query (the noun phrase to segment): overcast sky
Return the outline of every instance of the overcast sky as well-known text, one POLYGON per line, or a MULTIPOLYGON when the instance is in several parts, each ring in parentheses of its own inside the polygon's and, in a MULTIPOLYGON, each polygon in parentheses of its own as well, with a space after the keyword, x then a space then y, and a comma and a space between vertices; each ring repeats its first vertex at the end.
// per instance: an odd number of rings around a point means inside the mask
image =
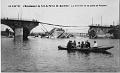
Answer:
MULTIPOLYGON (((102 17, 102 21, 103 25, 109 25, 113 24, 113 20, 115 22, 115 26, 118 23, 119 19, 119 0, 1 0, 1 15, 3 19, 3 17, 14 18, 19 18, 17 17, 24 19, 36 19, 42 22, 49 23, 57 24, 58 25, 81 26, 87 26, 91 24, 92 24, 92 16, 93 18, 93 23, 96 24, 101 24, 101 15, 102 17), (50 4, 59 5, 89 5, 106 5, 108 6, 100 7, 50 7, 33 7, 35 8, 27 7, 22 7, 24 5, 52 5, 50 4), (15 4, 20 5, 22 6, 20 7, 8 7, 8 5, 17 5, 15 4)), ((89 27, 80 27, 78 28, 63 28, 68 30, 66 31, 77 32, 87 32, 88 28, 89 27)), ((38 26, 31 31, 36 32, 40 32, 42 31, 41 28, 44 29, 41 25, 40 23, 39 26, 38 26)), ((48 30, 52 29, 55 26, 44 25, 47 29, 48 30)), ((2 25, 2 30, 5 30, 3 29, 7 26, 2 25)))

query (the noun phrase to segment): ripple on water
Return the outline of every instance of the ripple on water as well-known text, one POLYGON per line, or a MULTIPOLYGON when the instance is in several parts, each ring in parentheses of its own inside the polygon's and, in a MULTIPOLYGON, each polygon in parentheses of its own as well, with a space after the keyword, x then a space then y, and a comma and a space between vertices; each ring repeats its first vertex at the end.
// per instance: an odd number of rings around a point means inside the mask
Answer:
MULTIPOLYGON (((5 38, 0 39, 2 40, 1 45, 2 45, 1 50, 1 68, 2 72, 65 72, 63 71, 68 72, 114 72, 119 71, 119 40, 107 39, 95 39, 98 43, 99 45, 105 45, 109 46, 114 45, 114 48, 108 50, 108 53, 89 53, 73 51, 72 52, 68 52, 64 50, 58 50, 57 46, 60 45, 66 46, 65 45, 69 39, 53 39, 29 38, 29 40, 25 42, 21 43, 18 44, 13 41, 13 39, 5 38), (104 41, 104 44, 103 43, 104 41)), ((94 39, 83 39, 79 38, 81 39, 75 39, 77 42, 83 40, 89 40, 92 46, 93 44, 94 39)), ((70 40, 75 40, 73 39, 72 39, 70 40)))

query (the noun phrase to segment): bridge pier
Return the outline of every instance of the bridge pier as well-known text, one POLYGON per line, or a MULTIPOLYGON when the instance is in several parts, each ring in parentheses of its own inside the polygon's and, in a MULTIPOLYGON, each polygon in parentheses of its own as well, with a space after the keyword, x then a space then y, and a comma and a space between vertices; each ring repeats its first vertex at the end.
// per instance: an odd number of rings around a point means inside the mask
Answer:
POLYGON ((15 36, 14 34, 15 40, 23 39, 23 28, 21 27, 22 28, 18 27, 20 28, 15 28, 14 30, 15 36))
POLYGON ((22 28, 18 27, 20 28, 15 28, 14 33, 15 31, 15 36, 14 34, 15 40, 21 39, 26 40, 27 40, 30 32, 27 28, 20 27, 22 28))
POLYGON ((29 29, 25 28, 23 28, 23 40, 27 40, 30 33, 29 29))

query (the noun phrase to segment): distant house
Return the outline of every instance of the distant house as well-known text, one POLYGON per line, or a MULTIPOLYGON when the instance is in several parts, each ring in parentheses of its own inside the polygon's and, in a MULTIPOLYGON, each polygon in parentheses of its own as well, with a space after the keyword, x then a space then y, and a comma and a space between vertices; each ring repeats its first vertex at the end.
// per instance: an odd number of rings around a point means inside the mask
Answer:
POLYGON ((120 25, 117 25, 115 26, 110 30, 109 31, 110 34, 113 34, 113 37, 112 38, 116 39, 120 39, 120 25))
POLYGON ((114 27, 110 26, 106 26, 94 25, 90 25, 89 28, 88 32, 89 38, 108 38, 113 37, 113 34, 110 34, 109 31, 114 27))
POLYGON ((8 36, 12 35, 13 37, 14 33, 14 32, 9 31, 9 33, 5 31, 1 31, 1 36, 8 36))

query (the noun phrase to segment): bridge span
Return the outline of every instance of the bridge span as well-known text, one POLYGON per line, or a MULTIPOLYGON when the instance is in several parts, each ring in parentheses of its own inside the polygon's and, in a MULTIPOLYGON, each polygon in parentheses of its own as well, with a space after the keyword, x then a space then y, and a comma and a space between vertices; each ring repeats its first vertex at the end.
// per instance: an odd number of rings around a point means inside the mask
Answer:
POLYGON ((13 30, 15 34, 14 35, 15 39, 17 37, 22 37, 23 41, 24 40, 28 39, 28 35, 29 35, 31 30, 40 24, 39 23, 39 22, 35 20, 30 20, 32 21, 28 20, 21 20, 15 19, 11 19, 5 18, 7 19, 3 18, 1 20, 1 24, 7 25, 8 26, 13 30))

